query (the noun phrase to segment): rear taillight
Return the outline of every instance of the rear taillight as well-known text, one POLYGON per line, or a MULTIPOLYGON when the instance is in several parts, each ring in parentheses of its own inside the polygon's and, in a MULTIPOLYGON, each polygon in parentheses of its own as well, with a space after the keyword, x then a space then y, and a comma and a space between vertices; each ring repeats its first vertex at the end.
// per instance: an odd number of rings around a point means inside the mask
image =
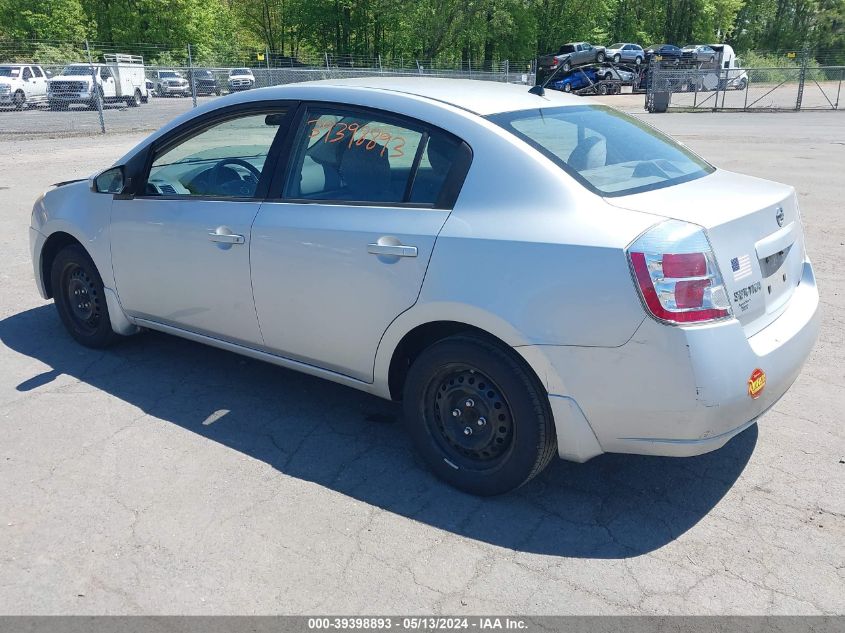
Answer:
POLYGON ((704 231, 700 226, 670 219, 658 225, 645 233, 628 247, 628 257, 643 303, 652 316, 661 321, 678 324, 699 323, 730 317, 731 311, 727 293, 719 269, 704 231))
POLYGON ((559 60, 555 59, 554 58, 551 64, 552 69, 553 68, 557 66, 559 62, 559 60))

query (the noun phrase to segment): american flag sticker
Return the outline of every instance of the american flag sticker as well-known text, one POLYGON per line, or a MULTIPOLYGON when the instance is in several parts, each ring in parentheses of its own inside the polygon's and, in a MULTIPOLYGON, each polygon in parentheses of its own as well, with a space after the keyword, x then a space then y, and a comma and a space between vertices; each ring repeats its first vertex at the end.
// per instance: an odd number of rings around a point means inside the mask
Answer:
POLYGON ((750 256, 746 254, 738 257, 732 258, 730 263, 733 273, 733 277, 736 282, 747 277, 752 274, 750 256))

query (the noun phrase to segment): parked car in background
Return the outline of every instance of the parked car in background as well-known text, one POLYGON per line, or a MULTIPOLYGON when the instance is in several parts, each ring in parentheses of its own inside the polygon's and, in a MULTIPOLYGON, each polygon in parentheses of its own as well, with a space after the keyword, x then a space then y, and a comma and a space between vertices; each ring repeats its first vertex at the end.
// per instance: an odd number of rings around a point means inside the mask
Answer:
POLYGON ((565 72, 576 66, 593 63, 600 63, 604 61, 606 57, 605 48, 600 46, 594 46, 585 42, 563 44, 556 54, 541 56, 538 60, 538 73, 541 68, 547 71, 553 71, 559 68, 565 72))
POLYGON ((616 63, 625 62, 633 63, 639 65, 645 60, 645 52, 640 45, 632 43, 616 43, 606 47, 606 57, 616 63))
POLYGON ((149 98, 153 97, 155 90, 155 82, 148 78, 145 79, 145 83, 147 90, 148 98, 149 98))
POLYGON ((18 109, 37 104, 47 102, 47 76, 41 66, 28 64, 1 64, 0 69, 0 105, 11 105, 18 109))
POLYGON ((229 71, 228 82, 229 91, 233 92, 252 89, 255 85, 255 78, 252 71, 248 68, 234 68, 229 71))
POLYGON ((707 45, 689 45, 681 48, 681 57, 682 61, 687 61, 709 63, 715 62, 717 55, 714 49, 707 45))
POLYGON ((157 96, 189 96, 192 94, 190 85, 187 79, 179 72, 175 70, 158 70, 153 73, 153 78, 156 88, 155 88, 157 96))
POLYGON ((193 80, 197 96, 210 95, 221 95, 221 90, 215 75, 210 69, 193 69, 188 71, 188 78, 189 82, 193 80))
POLYGON ((649 60, 653 57, 660 57, 664 61, 680 61, 682 53, 680 47, 669 44, 655 44, 645 50, 647 60, 649 60))
POLYGON ((105 54, 103 63, 86 64, 82 63, 68 64, 59 76, 55 76, 48 80, 47 93, 48 103, 51 109, 64 109, 73 104, 82 104, 92 108, 97 108, 98 94, 102 103, 124 102, 131 107, 136 107, 147 101, 148 97, 143 58, 142 56, 123 54, 105 54))

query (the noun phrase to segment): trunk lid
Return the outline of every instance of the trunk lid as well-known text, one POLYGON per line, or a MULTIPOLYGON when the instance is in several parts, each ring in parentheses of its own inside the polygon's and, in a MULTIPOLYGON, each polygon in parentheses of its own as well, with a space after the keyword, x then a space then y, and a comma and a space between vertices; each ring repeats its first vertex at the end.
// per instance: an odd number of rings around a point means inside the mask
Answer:
POLYGON ((605 199, 608 203, 623 208, 697 224, 705 228, 728 293, 734 315, 744 327, 747 336, 753 335, 777 318, 784 309, 800 279, 805 254, 802 228, 794 189, 790 186, 717 169, 710 175, 688 182, 647 192, 605 199))

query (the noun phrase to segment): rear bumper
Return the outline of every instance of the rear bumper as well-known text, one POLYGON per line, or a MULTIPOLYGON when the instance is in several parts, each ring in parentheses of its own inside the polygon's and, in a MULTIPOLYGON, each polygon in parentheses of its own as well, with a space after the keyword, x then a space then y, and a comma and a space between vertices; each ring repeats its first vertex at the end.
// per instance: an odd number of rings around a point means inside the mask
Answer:
MULTIPOLYGON (((555 411, 561 457, 582 461, 601 451, 672 456, 691 456, 715 450, 748 427, 783 396, 799 374, 817 339, 820 319, 818 293, 811 263, 804 261, 802 277, 785 311, 770 325, 748 338, 736 319, 699 327, 671 327, 646 318, 629 342, 617 348, 538 346, 519 349, 541 377, 545 375, 550 395, 565 397, 577 405, 576 413, 564 411, 563 429, 555 411), (567 437, 578 424, 587 424, 598 446, 581 452, 567 449, 567 437), (749 396, 748 381, 753 371, 759 368, 766 373, 766 386, 756 399, 749 396), (577 412, 583 414, 583 423, 579 422, 577 412)), ((587 433, 583 430, 577 443, 583 445, 587 433)))

